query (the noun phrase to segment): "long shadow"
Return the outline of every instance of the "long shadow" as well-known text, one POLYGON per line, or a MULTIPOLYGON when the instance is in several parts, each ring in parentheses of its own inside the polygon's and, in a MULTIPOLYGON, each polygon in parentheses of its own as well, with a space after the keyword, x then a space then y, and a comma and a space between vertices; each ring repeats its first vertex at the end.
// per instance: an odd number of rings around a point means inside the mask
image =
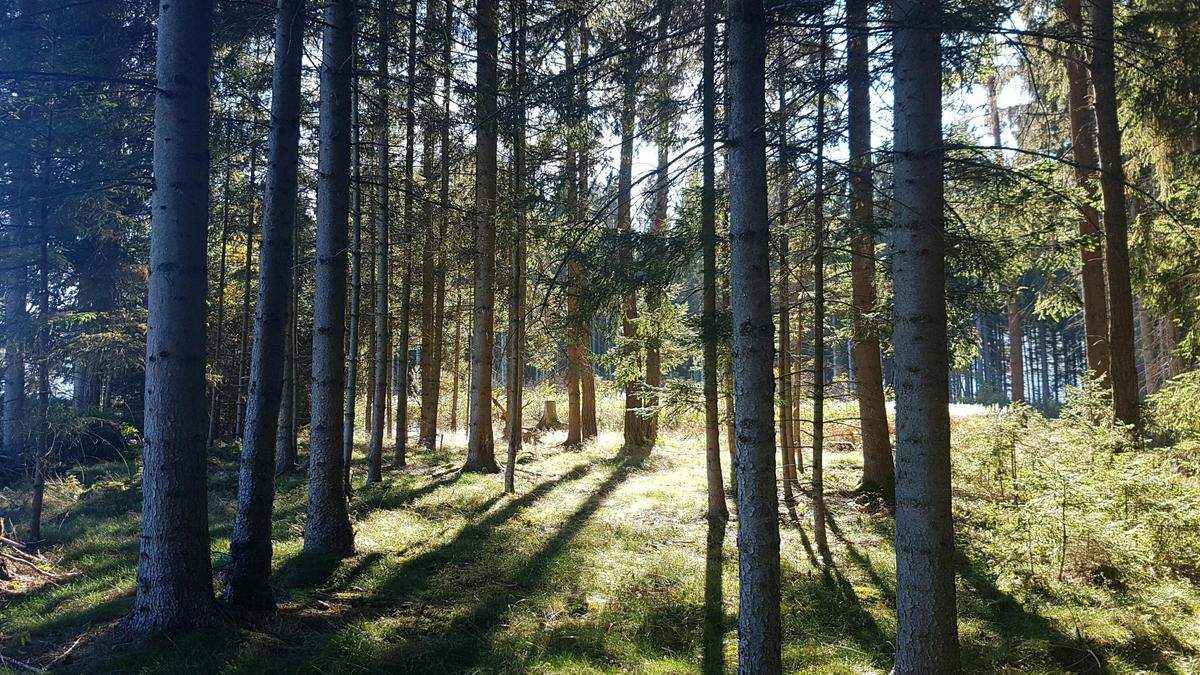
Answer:
MULTIPOLYGON (((962 557, 956 570, 966 586, 978 600, 979 610, 960 611, 960 616, 975 617, 991 625, 1000 639, 998 644, 983 644, 968 642, 962 644, 964 668, 974 661, 979 669, 1003 665, 1007 656, 1020 654, 1019 645, 1036 640, 1044 640, 1048 646, 1047 654, 1057 666, 1067 672, 1094 675, 1101 675, 1110 671, 1104 655, 1082 635, 1072 635, 1063 631, 1047 618, 1029 610, 1011 595, 999 589, 992 577, 980 561, 962 557)), ((1140 664, 1154 672, 1176 672, 1159 652, 1148 655, 1143 652, 1133 654, 1140 664)), ((895 534, 887 523, 876 521, 871 524, 878 535, 890 540, 895 534)))
POLYGON ((822 584, 821 592, 815 599, 823 605, 824 617, 841 617, 844 626, 830 626, 839 632, 848 628, 860 645, 865 648, 878 665, 884 665, 890 658, 891 641, 888 635, 881 629, 873 615, 868 611, 849 580, 845 577, 830 555, 823 565, 806 532, 798 527, 799 536, 811 564, 819 571, 822 584))
POLYGON ((891 584, 884 579, 875 568, 870 559, 861 552, 845 535, 842 529, 831 513, 827 513, 827 523, 830 530, 845 549, 849 558, 868 578, 873 585, 877 587, 889 603, 895 605, 895 591, 891 584))
POLYGON ((702 672, 708 675, 719 675, 725 671, 724 646, 724 627, 725 623, 723 597, 724 545, 727 523, 720 519, 708 520, 705 567, 705 585, 702 664, 702 672))
MULTIPOLYGON (((623 458, 617 461, 617 467, 574 513, 565 520, 557 531, 511 578, 509 583, 478 604, 474 611, 437 630, 436 636, 426 635, 422 645, 420 658, 447 672, 460 672, 471 670, 487 654, 494 632, 504 612, 542 584, 553 562, 558 559, 603 503, 629 476, 640 462, 635 458, 623 458)), ((387 657, 387 661, 404 660, 404 655, 399 651, 387 657)))

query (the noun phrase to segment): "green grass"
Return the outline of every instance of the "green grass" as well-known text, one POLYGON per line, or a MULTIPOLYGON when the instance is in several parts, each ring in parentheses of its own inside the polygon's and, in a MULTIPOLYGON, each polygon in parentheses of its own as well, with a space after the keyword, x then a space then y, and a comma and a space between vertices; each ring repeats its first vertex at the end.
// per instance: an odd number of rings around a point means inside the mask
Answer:
MULTIPOLYGON (((433 475, 459 463, 463 454, 459 438, 437 453, 416 452, 407 471, 389 471, 383 484, 359 487, 353 500, 357 554, 330 566, 299 557, 305 494, 302 474, 282 478, 276 505, 275 556, 279 614, 235 621, 204 634, 130 642, 113 627, 132 602, 138 514, 137 476, 125 465, 86 468, 51 486, 47 522, 50 555, 80 576, 9 598, 0 610, 0 654, 38 665, 75 646, 54 668, 100 672, 598 672, 691 673, 707 666, 732 672, 736 662, 736 521, 724 533, 710 532, 706 523, 702 439, 673 431, 646 460, 621 458, 613 432, 578 452, 560 449, 561 434, 548 436, 520 458, 516 496, 503 495, 500 476, 433 475), (719 590, 722 624, 714 627, 705 600, 719 590), (720 566, 706 565, 711 545, 722 554, 720 566)), ((1190 584, 1173 579, 1137 592, 1064 588, 1016 597, 998 587, 984 559, 962 556, 959 583, 960 628, 965 672, 1195 672, 1200 666, 1196 619, 1200 598, 1190 584)), ((831 566, 818 566, 811 547, 811 514, 804 499, 782 518, 784 662, 789 672, 836 673, 888 672, 894 640, 894 564, 889 517, 867 511, 843 495, 857 481, 858 457, 849 453, 828 454, 831 566)), ((236 484, 236 450, 222 447, 213 453, 209 476, 214 565, 225 563, 236 484)), ((971 540, 970 526, 959 526, 959 539, 971 540)))

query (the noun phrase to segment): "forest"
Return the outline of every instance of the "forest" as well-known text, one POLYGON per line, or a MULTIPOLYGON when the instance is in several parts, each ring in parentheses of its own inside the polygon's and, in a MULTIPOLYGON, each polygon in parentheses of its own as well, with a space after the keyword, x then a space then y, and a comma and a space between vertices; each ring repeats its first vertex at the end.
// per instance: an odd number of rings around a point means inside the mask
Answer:
POLYGON ((0 0, 0 672, 641 673, 1200 673, 1200 2, 1175 0, 0 0))

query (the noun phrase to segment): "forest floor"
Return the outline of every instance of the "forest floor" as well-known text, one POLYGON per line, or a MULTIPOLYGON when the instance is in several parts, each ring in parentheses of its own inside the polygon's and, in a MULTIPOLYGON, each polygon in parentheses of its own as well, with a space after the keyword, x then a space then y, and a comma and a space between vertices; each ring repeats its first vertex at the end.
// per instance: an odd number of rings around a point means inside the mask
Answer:
MULTIPOLYGON (((639 461, 619 455, 620 434, 609 432, 579 451, 561 449, 562 433, 543 436, 519 459, 516 496, 504 495, 501 476, 445 473, 462 461, 461 437, 450 437, 444 450, 413 452, 407 469, 388 471, 384 483, 358 488, 353 502, 357 555, 331 565, 299 557, 305 498, 303 473, 286 476, 279 482, 274 533, 278 614, 232 619, 226 627, 196 635, 129 642, 116 627, 130 605, 134 586, 139 500, 136 467, 113 464, 81 468, 48 488, 47 549, 59 568, 80 574, 0 597, 0 661, 54 670, 101 672, 612 672, 667 673, 732 671, 736 664, 736 523, 710 531, 705 518, 703 439, 668 433, 652 455, 639 461)), ((1052 594, 1019 600, 999 588, 985 561, 960 554, 959 601, 964 672, 1199 672, 1200 628, 1176 634, 1163 626, 1198 625, 1196 596, 1155 607, 1142 596, 1113 592, 1083 609, 1052 594)), ((858 477, 859 455, 832 451, 827 460, 832 562, 821 566, 811 547, 811 515, 805 495, 782 516, 784 662, 788 672, 885 673, 890 668, 895 633, 893 525, 888 514, 869 511, 847 496, 858 477)), ((236 490, 236 447, 226 446, 211 453, 210 504, 215 567, 226 561, 236 490)), ((957 528, 960 540, 974 536, 969 524, 957 528)))

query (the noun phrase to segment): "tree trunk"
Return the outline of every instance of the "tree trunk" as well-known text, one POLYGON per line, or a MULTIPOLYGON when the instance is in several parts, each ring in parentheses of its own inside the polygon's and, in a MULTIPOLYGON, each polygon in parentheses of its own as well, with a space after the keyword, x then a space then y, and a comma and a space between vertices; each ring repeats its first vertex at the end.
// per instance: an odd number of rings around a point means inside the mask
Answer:
POLYGON ((308 506, 304 535, 305 553, 337 557, 349 555, 353 549, 353 531, 348 517, 342 452, 345 358, 343 350, 347 260, 351 150, 351 72, 354 26, 354 5, 352 0, 333 0, 324 10, 320 72, 320 130, 318 164, 317 229, 312 347, 313 357, 308 506))
POLYGON ((728 102, 731 287, 733 322, 733 360, 737 439, 739 590, 739 673, 781 673, 780 567, 774 431, 774 331, 772 316, 765 138, 765 95, 766 17, 761 0, 728 0, 728 102))
MULTIPOLYGON (((623 237, 632 232, 632 169, 636 116, 638 71, 640 67, 640 58, 631 52, 623 57, 621 66, 622 94, 619 124, 620 130, 620 152, 618 176, 617 228, 623 237)), ((635 378, 624 382, 625 400, 623 421, 624 437, 623 452, 645 453, 650 451, 647 420, 642 416, 644 383, 635 378)), ((626 358, 636 360, 639 366, 643 366, 641 351, 637 345, 639 316, 636 293, 627 292, 622 299, 622 333, 625 340, 626 358)), ((628 269, 634 264, 628 241, 621 248, 621 265, 628 269)), ((632 28, 627 28, 626 35, 632 39, 632 28)))
POLYGON ((405 170, 404 223, 402 240, 404 245, 404 273, 401 286, 401 309, 398 351, 398 372, 394 382, 397 393, 397 404, 394 465, 399 468, 406 465, 409 413, 411 324, 413 208, 414 192, 414 148, 416 96, 415 67, 417 59, 417 0, 411 0, 408 13, 409 21, 407 71, 405 170))
POLYGON ((458 427, 458 410, 460 375, 462 324, 462 316, 463 310, 461 297, 457 297, 455 307, 456 318, 455 323, 455 334, 452 381, 452 394, 450 418, 450 425, 452 430, 457 431, 458 427))
MULTIPOLYGON (((257 153, 258 147, 256 139, 250 146, 250 162, 249 181, 247 186, 248 198, 245 234, 246 245, 244 263, 242 318, 238 357, 238 377, 236 387, 234 434, 241 438, 244 427, 244 413, 248 397, 248 382, 246 374, 248 363, 248 357, 251 323, 251 282, 254 245, 255 203, 255 190, 257 179, 257 153)), ((256 127, 251 127, 251 134, 256 133, 256 127)))
POLYGON ((959 672, 955 593, 954 552, 951 500, 947 319, 945 297, 941 109, 941 5, 934 0, 898 0, 894 5, 893 51, 895 90, 894 119, 894 309, 895 389, 897 393, 896 528, 898 636, 895 669, 897 675, 959 672))
POLYGON ((1121 132, 1117 115, 1117 99, 1114 61, 1113 0, 1095 0, 1091 3, 1092 33, 1092 74, 1100 165, 1101 169, 1100 179, 1103 205, 1104 252, 1108 294, 1110 369, 1115 418, 1126 424, 1139 425, 1138 389, 1134 344, 1132 293, 1130 276, 1124 172, 1121 151, 1121 132))
POLYGON ((215 296, 217 306, 215 350, 215 357, 211 363, 218 378, 211 390, 207 439, 206 446, 211 447, 217 439, 220 413, 219 405, 221 388, 220 383, 224 361, 224 337, 225 309, 224 296, 227 272, 227 258, 229 229, 229 198, 232 163, 232 152, 228 151, 226 158, 222 188, 222 214, 221 247, 218 276, 218 287, 215 296))
POLYGON ((361 139, 359 106, 358 41, 355 37, 353 47, 351 121, 352 147, 352 183, 351 187, 352 213, 351 264, 349 330, 347 353, 346 390, 343 408, 343 465, 345 489, 350 492, 350 472, 353 456, 360 357, 360 336, 362 304, 362 193, 361 158, 361 139))
POLYGON ((516 0, 515 20, 517 34, 512 46, 514 75, 513 98, 515 110, 515 125, 512 150, 513 154, 515 226, 513 247, 509 315, 509 350, 507 402, 510 431, 508 441, 504 483, 506 493, 515 493, 515 470, 516 458, 522 447, 522 406, 524 375, 525 312, 524 299, 526 288, 526 173, 525 87, 526 49, 525 0, 516 0))
POLYGON ((274 493, 274 449, 278 426, 286 347, 289 298, 292 294, 292 260, 295 223, 301 103, 301 59, 303 51, 304 0, 278 0, 271 102, 271 128, 264 202, 263 240, 260 249, 259 280, 249 387, 239 477, 237 506, 232 536, 224 600, 232 605, 256 609, 272 609, 274 602, 269 583, 272 555, 271 527, 274 493))
POLYGON ((847 52, 847 70, 850 173, 850 217, 853 234, 851 268, 852 302, 855 379, 861 424, 863 470, 858 492, 868 495, 876 495, 889 504, 894 503, 895 484, 894 467, 882 378, 882 370, 878 327, 872 317, 876 312, 875 216, 871 124, 868 28, 868 0, 848 0, 846 8, 849 33, 847 52))
POLYGON ((478 0, 476 33, 477 37, 476 164, 474 307, 471 347, 471 381, 469 407, 468 453, 463 471, 494 473, 500 471, 494 456, 494 439, 492 423, 492 385, 493 375, 496 214, 497 189, 496 180, 497 148, 497 53, 498 45, 496 0, 478 0))
POLYGON ((390 100, 389 64, 392 4, 391 0, 380 0, 377 15, 379 38, 377 49, 378 76, 375 129, 379 176, 374 227, 376 244, 375 269, 374 336, 374 373, 367 484, 382 480, 382 463, 388 394, 387 389, 389 360, 388 355, 388 323, 390 234, 389 230, 390 198, 390 100))
MULTIPOLYGON (((781 69, 777 76, 779 101, 778 120, 778 165, 777 176, 778 206, 776 214, 776 228, 778 232, 779 265, 778 278, 779 337, 778 362, 779 412, 778 434, 782 460, 782 470, 785 504, 792 505, 795 501, 793 489, 797 476, 793 459, 794 444, 793 440, 794 420, 792 413, 793 404, 791 350, 790 301, 791 297, 788 228, 788 218, 790 207, 790 186, 788 140, 788 119, 785 80, 781 69)), ((782 54, 783 44, 781 39, 780 48, 782 54)))
MULTIPOLYGON (((720 455, 719 374, 717 302, 715 148, 717 91, 715 82, 718 0, 703 0, 704 20, 702 54, 702 144, 701 241, 703 260, 702 338, 703 344, 703 389, 704 393, 706 473, 708 502, 707 517, 710 523, 723 523, 728 520, 728 509, 725 497, 720 455)), ((723 540, 723 524, 719 529, 723 540)))
POLYGON ((812 467, 812 496, 814 531, 814 542, 824 561, 829 562, 829 552, 826 533, 826 510, 823 483, 825 369, 825 315, 824 266, 825 244, 824 181, 825 87, 827 40, 822 9, 819 50, 820 54, 815 136, 816 156, 814 184, 814 246, 813 263, 814 267, 813 300, 813 412, 812 435, 813 452, 812 467))
POLYGON ((1007 313, 1009 341, 1009 364, 1011 379, 1011 390, 1010 401, 1015 402, 1021 402, 1025 401, 1024 390, 1024 363, 1022 350, 1023 340, 1023 330, 1018 298, 1019 294, 1015 293, 1009 299, 1007 305, 1007 313))
POLYGON ((156 77, 165 94, 157 97, 154 116, 152 220, 147 335, 142 494, 142 522, 134 604, 126 625, 139 634, 192 629, 218 622, 213 591, 207 504, 207 455, 204 416, 199 414, 205 399, 206 304, 209 155, 209 66, 212 54, 212 1, 199 0, 188 3, 170 3, 159 6, 156 77))
MULTIPOLYGON (((582 440, 587 441, 598 436, 594 363, 591 347, 591 331, 590 318, 581 318, 579 344, 581 345, 580 406, 582 440)), ((578 167, 578 204, 577 221, 582 225, 588 222, 590 217, 589 199, 590 195, 590 143, 592 138, 589 113, 590 109, 588 77, 579 77, 579 103, 582 113, 579 148, 578 167)), ((588 63, 591 35, 586 14, 580 22, 580 63, 588 63)))

